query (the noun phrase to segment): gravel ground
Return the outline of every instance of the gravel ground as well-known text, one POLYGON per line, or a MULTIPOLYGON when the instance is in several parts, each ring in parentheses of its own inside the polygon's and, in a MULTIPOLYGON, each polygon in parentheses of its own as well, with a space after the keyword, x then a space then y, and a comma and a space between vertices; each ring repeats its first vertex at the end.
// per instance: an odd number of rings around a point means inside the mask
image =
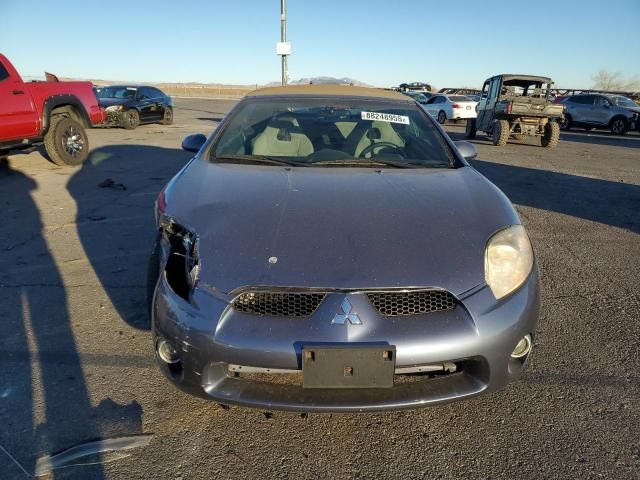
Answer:
MULTIPOLYGON (((153 237, 152 204, 160 188, 190 157, 178 148, 186 133, 210 133, 234 101, 178 99, 173 126, 147 125, 134 131, 97 129, 89 132, 93 153, 82 169, 56 168, 35 151, 11 156, 0 172, 0 321, 4 331, 0 339, 0 479, 26 478, 34 473, 36 458, 90 440, 145 433, 153 436, 148 446, 92 458, 98 464, 63 468, 48 478, 65 479, 357 478, 492 479, 590 478, 639 479, 640 465, 640 354, 638 350, 640 334, 640 135, 615 138, 607 134, 563 133, 559 147, 550 151, 523 140, 498 149, 480 135, 476 142, 480 154, 473 165, 503 189, 515 203, 532 238, 542 274, 542 315, 534 353, 521 379, 500 392, 439 407, 394 413, 349 415, 273 413, 237 408, 226 409, 175 390, 154 366, 149 331, 144 329, 146 265, 153 237)), ((462 138, 462 127, 447 127, 454 139, 462 138)))

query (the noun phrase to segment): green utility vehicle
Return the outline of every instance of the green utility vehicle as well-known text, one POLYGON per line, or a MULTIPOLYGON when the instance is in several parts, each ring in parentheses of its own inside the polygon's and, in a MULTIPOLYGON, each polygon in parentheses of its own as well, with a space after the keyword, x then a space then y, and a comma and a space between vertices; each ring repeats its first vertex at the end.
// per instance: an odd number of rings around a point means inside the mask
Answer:
POLYGON ((467 119, 466 132, 466 138, 474 138, 477 130, 483 131, 492 138, 493 144, 499 146, 505 145, 510 136, 518 141, 530 136, 536 136, 541 138, 541 146, 546 147, 555 147, 559 140, 560 131, 559 124, 563 117, 564 105, 553 103, 550 97, 550 89, 553 83, 551 78, 527 75, 503 74, 492 77, 485 81, 477 107, 477 117, 473 119, 467 119))

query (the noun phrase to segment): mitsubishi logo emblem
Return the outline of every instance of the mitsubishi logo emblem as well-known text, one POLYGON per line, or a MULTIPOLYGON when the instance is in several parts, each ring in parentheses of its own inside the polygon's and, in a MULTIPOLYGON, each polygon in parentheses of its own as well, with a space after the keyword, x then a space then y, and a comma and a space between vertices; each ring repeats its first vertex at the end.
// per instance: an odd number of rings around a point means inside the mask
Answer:
POLYGON ((346 297, 341 304, 341 308, 344 313, 338 313, 332 318, 331 324, 338 324, 343 325, 347 321, 353 325, 361 325, 362 323, 357 313, 352 313, 352 305, 346 297))

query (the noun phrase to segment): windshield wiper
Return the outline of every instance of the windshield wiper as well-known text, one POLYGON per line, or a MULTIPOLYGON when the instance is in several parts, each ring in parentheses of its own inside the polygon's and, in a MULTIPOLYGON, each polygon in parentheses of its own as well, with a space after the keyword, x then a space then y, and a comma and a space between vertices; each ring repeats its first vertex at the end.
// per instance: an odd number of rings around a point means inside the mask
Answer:
POLYGON ((215 156, 215 160, 223 160, 234 161, 238 160, 242 161, 260 163, 273 165, 292 166, 305 166, 305 163, 295 162, 291 162, 283 160, 272 158, 267 156, 255 155, 224 155, 220 156, 215 156))
POLYGON ((352 165, 359 166, 363 165, 372 166, 379 166, 383 167, 386 166, 396 168, 422 168, 423 164, 414 164, 402 162, 391 161, 376 159, 377 160, 366 159, 354 160, 331 160, 311 162, 311 165, 319 165, 323 166, 334 165, 352 165))

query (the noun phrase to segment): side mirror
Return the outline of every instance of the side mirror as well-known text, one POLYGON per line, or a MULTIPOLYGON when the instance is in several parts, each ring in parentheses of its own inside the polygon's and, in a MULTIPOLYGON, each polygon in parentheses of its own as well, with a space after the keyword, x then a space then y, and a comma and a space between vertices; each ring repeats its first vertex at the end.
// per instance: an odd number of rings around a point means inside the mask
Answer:
POLYGON ((477 150, 474 144, 466 141, 455 141, 454 143, 460 153, 464 158, 468 160, 475 159, 477 156, 477 150))
POLYGON ((208 138, 203 134, 199 133, 195 134, 189 135, 183 139, 182 145, 182 149, 189 152, 198 152, 204 144, 208 138))

